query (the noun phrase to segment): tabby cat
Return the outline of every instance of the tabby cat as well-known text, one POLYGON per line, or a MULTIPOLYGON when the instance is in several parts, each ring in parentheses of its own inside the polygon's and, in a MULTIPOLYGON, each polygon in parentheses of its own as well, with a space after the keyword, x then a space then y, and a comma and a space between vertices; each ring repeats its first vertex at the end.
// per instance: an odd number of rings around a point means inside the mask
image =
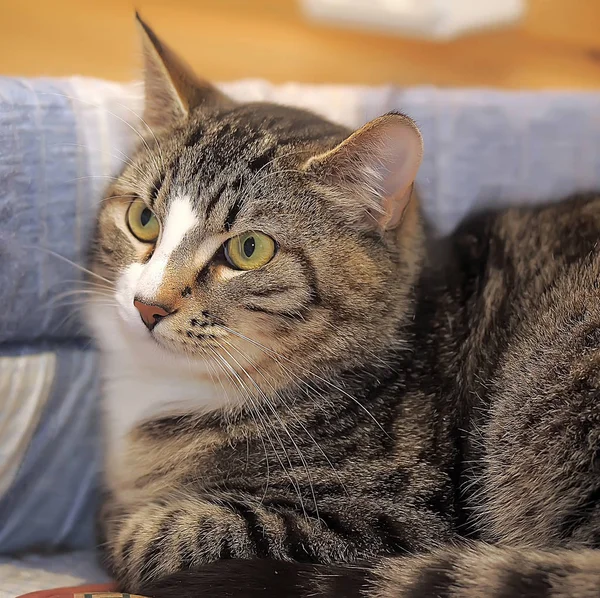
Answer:
POLYGON ((413 186, 422 155, 422 138, 411 119, 396 113, 381 116, 353 133, 306 111, 263 103, 237 103, 200 79, 140 20, 146 63, 145 131, 140 145, 101 203, 91 261, 93 272, 110 283, 111 304, 102 296, 88 304, 90 321, 102 351, 107 452, 106 497, 99 521, 107 567, 125 590, 157 598, 256 596, 400 598, 437 597, 600 597, 600 195, 586 195, 536 209, 518 209, 476 217, 446 241, 434 241, 423 227, 413 186))

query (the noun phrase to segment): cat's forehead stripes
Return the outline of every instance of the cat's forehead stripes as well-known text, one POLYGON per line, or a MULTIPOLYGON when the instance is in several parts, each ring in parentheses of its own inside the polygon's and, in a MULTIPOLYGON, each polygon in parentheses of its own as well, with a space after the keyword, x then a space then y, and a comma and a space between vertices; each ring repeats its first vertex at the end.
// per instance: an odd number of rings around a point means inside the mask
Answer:
POLYGON ((317 154, 335 145, 348 134, 344 129, 301 110, 270 105, 253 104, 239 106, 234 109, 213 115, 205 115, 199 120, 186 123, 186 128, 170 148, 162 147, 165 158, 165 172, 160 173, 149 183, 152 209, 160 211, 163 200, 168 203, 171 189, 184 188, 192 199, 201 218, 209 221, 222 201, 228 201, 242 189, 248 192, 253 191, 255 184, 265 176, 269 178, 273 171, 295 168, 312 154, 317 154), (165 188, 158 206, 154 205, 154 195, 164 184, 165 188))
POLYGON ((197 226, 199 222, 189 197, 180 194, 170 203, 160 240, 154 254, 146 266, 139 282, 138 293, 145 298, 150 299, 157 295, 171 256, 180 245, 188 233, 197 226))

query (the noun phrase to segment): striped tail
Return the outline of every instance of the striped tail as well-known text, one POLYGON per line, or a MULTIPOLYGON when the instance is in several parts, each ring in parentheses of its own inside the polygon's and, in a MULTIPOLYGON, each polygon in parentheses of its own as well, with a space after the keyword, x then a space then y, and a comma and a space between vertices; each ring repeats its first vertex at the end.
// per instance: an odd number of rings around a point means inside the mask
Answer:
POLYGON ((154 598, 415 598, 600 598, 600 550, 537 550, 496 547, 484 544, 475 544, 468 547, 450 547, 420 556, 386 558, 370 567, 304 564, 263 560, 224 560, 207 565, 195 571, 180 572, 147 585, 135 593, 154 598))

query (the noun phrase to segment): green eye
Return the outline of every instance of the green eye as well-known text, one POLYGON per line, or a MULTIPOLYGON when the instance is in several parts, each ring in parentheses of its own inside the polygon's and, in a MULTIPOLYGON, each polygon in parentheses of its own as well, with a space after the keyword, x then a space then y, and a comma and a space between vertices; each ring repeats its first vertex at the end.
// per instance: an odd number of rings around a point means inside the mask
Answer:
POLYGON ((225 257, 232 267, 241 270, 254 270, 260 268, 269 262, 275 254, 276 250, 276 246, 274 241, 271 237, 259 232, 248 232, 228 240, 225 245, 225 257))
POLYGON ((154 242, 158 237, 160 230, 158 220, 154 214, 141 199, 136 199, 130 205, 127 214, 127 223, 130 230, 137 239, 143 242, 154 242))

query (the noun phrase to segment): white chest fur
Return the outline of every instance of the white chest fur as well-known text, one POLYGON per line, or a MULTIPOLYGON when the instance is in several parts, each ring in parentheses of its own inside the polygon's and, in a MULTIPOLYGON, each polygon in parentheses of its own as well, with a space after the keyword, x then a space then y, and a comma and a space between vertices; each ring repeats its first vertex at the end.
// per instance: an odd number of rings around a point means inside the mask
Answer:
POLYGON ((206 412, 223 406, 233 399, 219 382, 211 379, 212 370, 205 363, 182 356, 171 355, 164 349, 158 346, 142 325, 134 329, 123 321, 115 309, 107 306, 95 307, 90 319, 102 351, 102 364, 104 427, 107 465, 112 469, 118 467, 124 453, 127 436, 135 427, 147 420, 172 413, 206 412))
POLYGON ((127 434, 137 426, 145 421, 170 413, 204 412, 221 406, 229 399, 225 396, 221 386, 213 384, 210 380, 168 367, 164 365, 152 368, 145 365, 137 368, 135 363, 114 360, 109 358, 105 366, 104 379, 104 424, 106 444, 109 460, 114 462, 122 452, 127 434))

